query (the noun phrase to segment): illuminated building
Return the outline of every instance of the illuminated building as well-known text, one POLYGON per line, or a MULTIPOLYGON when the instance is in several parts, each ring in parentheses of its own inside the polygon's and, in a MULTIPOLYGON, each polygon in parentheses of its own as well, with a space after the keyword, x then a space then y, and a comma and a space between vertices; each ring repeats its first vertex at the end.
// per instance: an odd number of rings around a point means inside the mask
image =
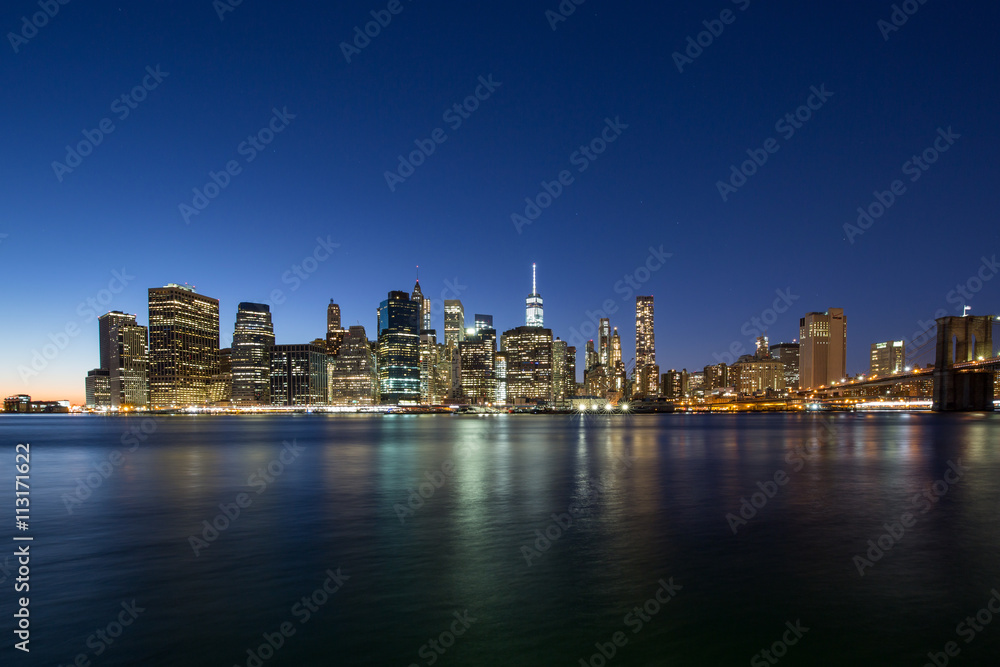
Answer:
POLYGON ((496 380, 496 387, 495 404, 500 405, 507 405, 507 360, 506 353, 499 350, 495 356, 496 380))
POLYGON ((127 315, 118 311, 112 311, 98 318, 99 327, 101 368, 109 371, 110 408, 147 407, 149 384, 148 375, 147 328, 137 324, 135 315, 127 315))
POLYGON ((598 364, 605 366, 609 366, 610 362, 610 357, 611 335, 609 319, 603 318, 599 320, 598 343, 597 349, 598 355, 598 364))
POLYGON ((552 366, 553 404, 557 406, 562 406, 568 398, 566 393, 567 363, 567 353, 568 347, 567 342, 557 338, 552 344, 552 366))
POLYGON ((327 404, 328 394, 328 379, 326 346, 320 341, 306 344, 288 345, 273 345, 270 350, 271 405, 280 406, 322 406, 327 404))
POLYGON ((566 352, 566 367, 564 379, 565 384, 564 395, 567 401, 576 395, 577 391, 576 372, 576 362, 577 348, 574 346, 568 346, 566 352))
POLYGON ((585 360, 584 371, 586 372, 597 366, 599 363, 599 358, 595 348, 593 340, 588 340, 585 349, 585 360))
POLYGON ((419 310, 419 321, 418 328, 421 330, 428 330, 432 329, 431 316, 431 300, 424 297, 419 282, 418 278, 411 296, 411 300, 418 304, 419 310))
POLYGON ((661 375, 661 388, 663 396, 668 400, 679 400, 685 398, 688 392, 687 381, 688 376, 686 370, 682 371, 677 371, 672 369, 661 375))
MULTIPOLYGON (((95 408, 110 407, 111 403, 110 372, 106 369, 93 369, 87 373, 85 386, 86 408, 95 408)), ((10 412, 19 410, 4 410, 10 412)), ((27 412, 27 408, 23 411, 27 412)))
POLYGON ((905 368, 905 342, 901 340, 872 344, 871 348, 870 369, 869 375, 884 376, 902 372, 905 368))
POLYGON ((637 381, 634 393, 637 397, 653 397, 659 394, 659 369, 656 364, 655 353, 654 312, 654 296, 636 296, 636 347, 635 376, 637 381))
POLYGON ((384 404, 418 404, 420 399, 420 342, 419 331, 420 309, 418 304, 411 300, 409 292, 391 291, 378 309, 379 331, 377 345, 377 369, 380 401, 384 404))
POLYGON ((326 345, 328 354, 334 356, 338 354, 346 332, 342 327, 340 306, 331 299, 327 309, 327 324, 326 345))
POLYGON ((703 370, 705 379, 704 384, 704 388, 707 393, 711 392, 715 390, 728 388, 730 385, 729 366, 723 362, 719 364, 705 367, 703 370))
MULTIPOLYGON (((270 348, 275 344, 275 338, 269 305, 245 302, 238 306, 232 346, 232 404, 241 406, 264 405, 270 403, 270 348)), ((339 328, 339 307, 336 311, 337 320, 336 325, 339 328)), ((331 308, 336 307, 331 302, 331 308)))
POLYGON ((785 370, 785 380, 786 388, 791 391, 798 391, 800 384, 800 345, 797 343, 781 343, 770 346, 770 352, 772 357, 783 362, 785 370))
POLYGON ((198 294, 191 287, 171 284, 161 288, 148 289, 149 315, 149 366, 150 404, 156 406, 186 406, 208 404, 210 397, 210 384, 213 377, 219 373, 219 300, 198 294))
POLYGON ((536 281, 536 264, 532 265, 533 272, 532 287, 532 291, 526 299, 526 326, 531 327, 544 327, 543 306, 543 300, 537 290, 536 281))
POLYGON ((757 355, 744 355, 731 367, 730 376, 736 393, 744 396, 765 395, 771 396, 784 392, 786 388, 785 377, 785 366, 782 361, 772 358, 765 337, 759 337, 757 341, 757 355))
POLYGON ((440 361, 448 348, 436 342, 436 331, 431 329, 421 331, 420 336, 420 404, 425 405, 441 405, 447 397, 450 386, 450 363, 447 371, 440 361))
POLYGON ((831 308, 824 312, 813 312, 800 319, 800 387, 805 390, 813 389, 823 386, 829 386, 846 378, 846 316, 841 308, 831 308))
POLYGON ((496 392, 495 358, 496 350, 496 331, 490 328, 477 332, 471 329, 467 331, 465 340, 458 343, 459 361, 460 393, 462 400, 472 404, 485 405, 494 401, 496 392))
POLYGON ((506 356, 507 405, 515 405, 530 403, 544 403, 552 400, 552 335, 551 330, 540 327, 523 326, 504 332, 501 338, 501 348, 506 356))
POLYGON ((209 398, 211 403, 227 403, 231 402, 232 396, 232 348, 223 348, 219 354, 219 372, 213 376, 210 386, 210 394, 209 398))
POLYGON ((476 333, 485 329, 494 329, 493 319, 493 315, 476 314, 474 320, 474 326, 476 333))
POLYGON ((455 346, 465 338, 465 325, 464 308, 461 300, 444 300, 445 345, 449 347, 455 346))
POLYGON ((338 355, 332 358, 328 391, 331 405, 374 405, 377 382, 375 357, 363 326, 351 326, 345 336, 338 355))

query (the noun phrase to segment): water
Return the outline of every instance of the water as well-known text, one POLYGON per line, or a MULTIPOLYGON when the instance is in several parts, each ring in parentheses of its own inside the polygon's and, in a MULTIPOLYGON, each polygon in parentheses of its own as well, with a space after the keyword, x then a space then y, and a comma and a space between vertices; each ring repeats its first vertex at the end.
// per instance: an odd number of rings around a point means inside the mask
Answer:
POLYGON ((1 417, 4 541, 14 535, 12 478, 15 442, 31 442, 31 655, 11 650, 12 576, 0 572, 5 635, 3 664, 71 665, 80 653, 92 665, 400 665, 602 665, 598 644, 613 655, 607 665, 766 665, 765 648, 784 665, 924 665, 951 640, 960 652, 953 664, 988 665, 1000 654, 1000 618, 959 634, 958 623, 983 609, 1000 583, 1000 415, 843 415, 567 417, 321 416, 106 418, 78 416, 1 417), (891 548, 860 573, 854 558, 885 533, 887 522, 898 536, 881 538, 891 548), (245 504, 236 520, 220 519, 220 504, 245 504), (953 483, 939 482, 934 503, 918 498, 946 475, 953 483), (206 519, 226 529, 203 535, 206 519), (910 527, 893 526, 911 511, 910 527))

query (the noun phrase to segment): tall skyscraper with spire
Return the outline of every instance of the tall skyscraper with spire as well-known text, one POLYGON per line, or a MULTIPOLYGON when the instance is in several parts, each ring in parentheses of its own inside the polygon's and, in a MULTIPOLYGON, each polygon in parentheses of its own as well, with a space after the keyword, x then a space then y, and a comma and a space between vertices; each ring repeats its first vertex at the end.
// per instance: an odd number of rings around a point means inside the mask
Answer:
POLYGON ((543 327, 543 300, 537 290, 536 277, 536 264, 532 265, 533 270, 532 293, 526 298, 526 326, 531 327, 543 327))
POLYGON ((411 300, 417 303, 419 310, 419 315, 418 330, 423 331, 432 329, 431 320, 431 300, 424 297, 419 282, 419 271, 411 297, 411 300))

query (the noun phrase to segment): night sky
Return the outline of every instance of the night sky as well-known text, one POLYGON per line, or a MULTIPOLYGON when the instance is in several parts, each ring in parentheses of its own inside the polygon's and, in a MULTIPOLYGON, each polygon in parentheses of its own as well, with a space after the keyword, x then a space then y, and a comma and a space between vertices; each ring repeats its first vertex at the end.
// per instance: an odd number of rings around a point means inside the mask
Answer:
MULTIPOLYGON (((239 301, 271 302, 278 343, 301 343, 323 335, 328 300, 340 303, 346 325, 361 323, 373 337, 377 307, 389 290, 412 290, 417 271, 428 298, 461 298, 468 314, 493 314, 498 331, 521 325, 535 261, 547 328, 577 344, 593 315, 611 301, 627 360, 634 356, 634 294, 655 295, 657 358, 662 370, 716 363, 734 345, 751 350, 754 324, 784 293, 791 306, 768 327, 771 343, 798 338, 798 319, 806 312, 843 306, 848 318, 848 373, 866 371, 870 343, 913 336, 936 314, 961 314, 963 297, 951 291, 968 283, 999 250, 998 4, 930 0, 893 31, 891 2, 766 3, 760 0, 671 3, 588 0, 557 22, 558 1, 473 3, 353 1, 285 3, 245 0, 234 8, 210 0, 131 3, 69 2, 36 31, 21 19, 41 11, 36 1, 10 0, 0 14, 4 91, 0 277, 4 286, 0 393, 82 401, 85 373, 99 364, 97 324, 85 300, 105 298, 97 309, 133 312, 147 325, 147 288, 176 281, 221 300, 221 345, 229 345, 239 301), (866 229, 845 229, 898 179, 896 200, 866 229), (529 224, 512 222, 545 188, 560 194, 529 224), (346 49, 374 12, 392 21, 360 48, 346 49), (50 337, 66 348, 21 379, 50 337), (906 163, 936 142, 947 150, 924 168, 906 163), (411 173, 399 160, 419 148, 435 147, 411 173), (66 149, 87 141, 84 131, 100 142, 77 161, 66 149), (730 181, 733 167, 757 156, 751 176, 730 181), (338 245, 324 262, 311 262, 319 240, 338 245), (193 193, 211 181, 227 183, 204 202, 193 193), (689 46, 705 30, 721 30, 705 48, 689 46), (718 181, 740 184, 722 195, 718 181), (809 120, 780 121, 797 111, 809 120)), ((1000 311, 1000 279, 976 283, 968 301, 976 315, 1000 311)))

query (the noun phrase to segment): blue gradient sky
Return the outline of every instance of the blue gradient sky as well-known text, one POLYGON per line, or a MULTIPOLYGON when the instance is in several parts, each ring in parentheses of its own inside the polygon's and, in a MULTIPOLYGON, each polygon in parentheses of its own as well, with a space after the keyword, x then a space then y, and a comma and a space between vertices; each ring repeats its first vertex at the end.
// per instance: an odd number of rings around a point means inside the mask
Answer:
MULTIPOLYGON (((279 288, 286 300, 273 308, 278 342, 304 342, 323 334, 328 299, 340 302, 346 323, 374 328, 375 308, 390 289, 412 289, 417 264, 425 293, 435 300, 457 283, 468 314, 492 313, 500 331, 523 323, 532 262, 537 262, 547 326, 566 339, 610 298, 629 359, 634 351, 634 301, 618 282, 646 263, 650 245, 673 255, 639 290, 656 296, 657 357, 662 368, 701 369, 736 343, 751 348, 744 323, 763 313, 786 287, 797 299, 769 328, 772 342, 794 339, 802 313, 838 306, 849 315, 848 372, 866 371, 870 343, 912 335, 939 310, 962 311, 952 291, 1000 249, 996 158, 1000 151, 997 30, 1000 10, 995 3, 927 3, 886 41, 876 24, 892 12, 890 2, 781 4, 722 0, 682 4, 589 0, 554 31, 544 13, 558 2, 410 3, 348 64, 339 45, 387 2, 281 3, 246 0, 221 21, 209 0, 141 3, 71 2, 15 53, 7 38, 0 47, 5 88, 0 259, 3 293, 0 393, 82 401, 85 371, 98 365, 97 324, 77 305, 98 297, 117 269, 135 278, 103 308, 134 312, 147 324, 146 288, 184 281, 221 300, 222 345, 229 343, 238 301, 265 301, 279 288), (563 170, 571 170, 575 180, 533 224, 517 232, 510 217, 563 170), (449 136, 406 182, 390 191, 383 174, 438 127, 449 136), (772 136, 781 148, 725 203, 715 184, 772 136), (243 171, 188 225, 177 208, 232 159, 243 171), (843 227, 898 178, 908 189, 870 229, 850 243, 843 227), (680 74, 671 56, 727 8, 736 20, 680 74), (51 165, 106 117, 116 127, 74 171, 58 180, 51 165), (942 126, 962 136, 915 184, 902 174, 903 163, 932 144, 942 126), (610 116, 629 126, 583 174, 570 161, 575 150, 597 136, 610 116), (491 74, 502 85, 454 132, 441 116, 491 74), (835 94, 788 140, 774 124, 823 84, 835 94), (249 164, 238 146, 286 107, 296 118, 249 164), (111 105, 158 65, 169 75, 122 121, 111 105), (294 291, 282 276, 313 253, 319 236, 341 247, 294 291), (37 374, 23 381, 18 369, 68 324, 81 329, 37 374)), ((37 3, 19 0, 3 4, 0 29, 17 32, 37 3)), ((975 313, 997 312, 1000 280, 992 280, 970 299, 975 313)))

